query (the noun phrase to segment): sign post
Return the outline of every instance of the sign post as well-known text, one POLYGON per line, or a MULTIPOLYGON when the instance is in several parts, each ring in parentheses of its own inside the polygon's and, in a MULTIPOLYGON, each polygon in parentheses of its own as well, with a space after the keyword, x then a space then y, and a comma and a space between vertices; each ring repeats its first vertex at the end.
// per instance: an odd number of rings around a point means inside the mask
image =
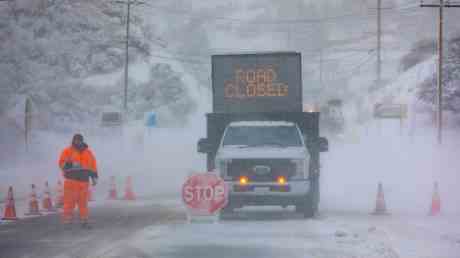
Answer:
POLYGON ((218 176, 214 173, 208 173, 194 174, 188 177, 182 188, 182 199, 188 211, 188 217, 189 221, 197 217, 207 217, 212 216, 216 218, 219 211, 227 205, 228 199, 228 188, 223 179, 218 176))
POLYGON ((147 134, 150 136, 153 128, 157 127, 157 115, 156 113, 152 111, 153 112, 146 112, 144 115, 145 126, 147 129, 147 134))
POLYGON ((32 118, 32 104, 30 99, 28 98, 26 98, 25 107, 24 126, 25 147, 26 151, 27 152, 29 148, 28 147, 29 143, 32 118))

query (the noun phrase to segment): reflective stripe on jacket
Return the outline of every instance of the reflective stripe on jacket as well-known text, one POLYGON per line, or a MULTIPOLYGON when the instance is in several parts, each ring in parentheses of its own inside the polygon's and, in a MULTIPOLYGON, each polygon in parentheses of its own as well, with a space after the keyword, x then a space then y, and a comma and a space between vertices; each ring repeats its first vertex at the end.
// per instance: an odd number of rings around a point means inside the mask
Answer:
POLYGON ((97 178, 97 165, 96 160, 90 149, 86 147, 82 151, 76 150, 73 146, 69 146, 63 150, 60 156, 59 162, 59 166, 64 172, 64 177, 68 179, 72 179, 80 181, 88 181, 90 176, 97 178))

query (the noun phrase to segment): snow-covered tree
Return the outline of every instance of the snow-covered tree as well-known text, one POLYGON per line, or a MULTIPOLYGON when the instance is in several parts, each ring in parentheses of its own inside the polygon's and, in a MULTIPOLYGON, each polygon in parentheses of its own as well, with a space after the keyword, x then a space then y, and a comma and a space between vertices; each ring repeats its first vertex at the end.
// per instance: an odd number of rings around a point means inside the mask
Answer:
MULTIPOLYGON (((161 63, 157 63, 151 67, 148 81, 140 83, 130 80, 128 91, 128 109, 130 117, 136 119, 141 119, 146 112, 164 110, 168 110, 168 115, 172 117, 166 119, 170 122, 167 126, 182 126, 186 124, 188 120, 188 116, 196 110, 196 104, 192 98, 184 82, 181 78, 181 74, 174 71, 169 64, 161 63)), ((122 107, 123 96, 120 90, 111 94, 110 99, 111 106, 122 107)), ((121 89, 124 81, 120 80, 118 83, 121 89)))
MULTIPOLYGON (((126 6, 107 1, 65 0, 44 1, 40 0, 17 0, 9 5, 0 5, 0 11, 8 15, 0 17, 0 71, 3 75, 0 79, 1 90, 0 99, 0 113, 13 104, 16 95, 26 95, 33 98, 41 112, 49 114, 51 125, 63 117, 72 122, 91 121, 104 106, 114 104, 110 100, 120 92, 112 91, 104 92, 96 86, 88 86, 85 81, 92 76, 110 75, 116 73, 122 75, 125 61, 125 38, 126 6)), ((151 45, 157 41, 156 25, 145 22, 145 15, 135 7, 131 14, 130 54, 129 61, 132 65, 139 62, 150 63, 151 45)), ((180 41, 172 36, 169 40, 180 42, 173 50, 182 49, 186 52, 192 52, 207 45, 206 32, 191 30, 199 26, 195 23, 177 25, 181 33, 177 34, 184 38, 180 41), (193 40, 187 40, 191 33, 197 33, 193 40)), ((177 102, 178 98, 171 88, 159 89, 155 86, 157 98, 145 106, 152 107, 161 103, 165 105, 177 102), (164 98, 160 102, 159 95, 164 98)), ((134 103, 143 99, 143 95, 132 96, 129 101, 134 103)), ((166 81, 165 74, 155 75, 155 81, 166 81)), ((179 84, 182 75, 176 74, 174 85, 179 84)), ((194 105, 189 98, 185 103, 194 105)), ((115 86, 122 86, 122 80, 115 86)), ((134 86, 136 81, 130 81, 134 86)), ((181 115, 190 113, 185 111, 181 115)))
MULTIPOLYGON (((460 112, 460 37, 448 41, 447 50, 445 56, 443 70, 443 109, 456 112, 460 112)), ((437 89, 437 78, 435 73, 430 78, 422 82, 419 86, 418 95, 422 101, 433 105, 436 103, 437 89)))

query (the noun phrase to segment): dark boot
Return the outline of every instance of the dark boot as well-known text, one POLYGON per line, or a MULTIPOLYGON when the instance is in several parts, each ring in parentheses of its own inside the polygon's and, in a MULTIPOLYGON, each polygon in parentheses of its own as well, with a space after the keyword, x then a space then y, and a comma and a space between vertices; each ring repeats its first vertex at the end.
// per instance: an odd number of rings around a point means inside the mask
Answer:
POLYGON ((81 227, 84 229, 92 229, 92 226, 86 221, 85 221, 81 223, 81 227))

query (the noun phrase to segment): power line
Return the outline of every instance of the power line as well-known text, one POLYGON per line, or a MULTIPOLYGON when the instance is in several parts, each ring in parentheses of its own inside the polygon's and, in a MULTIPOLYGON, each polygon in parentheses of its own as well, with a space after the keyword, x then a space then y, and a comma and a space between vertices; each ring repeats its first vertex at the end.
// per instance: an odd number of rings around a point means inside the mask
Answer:
MULTIPOLYGON (((154 10, 177 14, 182 15, 184 14, 190 16, 189 18, 193 18, 204 20, 221 20, 226 21, 231 23, 248 24, 262 25, 266 24, 277 25, 303 23, 315 23, 327 21, 344 19, 348 17, 357 19, 368 18, 372 17, 376 14, 370 13, 364 15, 361 13, 354 13, 346 14, 338 16, 334 16, 317 19, 281 19, 275 20, 255 21, 251 20, 228 17, 206 15, 196 14, 191 11, 187 10, 180 10, 164 6, 154 5, 148 2, 147 6, 154 10)), ((382 11, 386 12, 399 13, 397 12, 404 13, 408 12, 413 13, 414 10, 420 10, 412 3, 406 4, 406 5, 382 9, 382 11)), ((187 63, 193 63, 199 65, 207 65, 207 63, 197 60, 173 56, 155 55, 151 55, 158 58, 187 63)), ((354 54, 349 56, 356 56, 354 54)))
MULTIPOLYGON (((184 63, 189 63, 199 65, 210 65, 210 63, 206 61, 212 54, 213 53, 209 53, 209 55, 201 54, 200 55, 194 54, 186 54, 177 52, 173 52, 168 50, 163 50, 170 55, 166 56, 161 54, 149 54, 151 56, 163 59, 168 60, 178 61, 184 63), (202 58, 204 60, 198 60, 202 58)), ((362 52, 372 53, 376 49, 365 49, 352 48, 348 49, 342 49, 335 52, 335 53, 347 51, 354 51, 358 53, 352 53, 342 56, 335 58, 324 58, 323 61, 326 62, 336 62, 342 60, 349 59, 353 59, 356 57, 361 56, 360 60, 364 60, 369 55, 363 55, 362 52)), ((236 52, 240 53, 243 52, 256 52, 253 50, 227 49, 219 49, 220 51, 224 51, 229 53, 236 52)), ((303 56, 309 56, 304 54, 307 52, 314 54, 317 54, 321 49, 320 48, 316 49, 302 50, 303 56)), ((331 54, 326 52, 326 56, 331 54)), ((349 63, 344 65, 350 65, 349 63)), ((215 50, 211 51, 212 52, 216 51, 215 50)))
POLYGON ((180 57, 171 56, 167 56, 159 54, 150 54, 150 56, 162 59, 177 61, 185 63, 190 63, 200 65, 210 65, 207 63, 202 61, 191 59, 184 58, 180 57))
POLYGON ((456 2, 451 2, 447 0, 441 0, 440 3, 426 3, 424 2, 426 1, 422 0, 420 4, 420 7, 436 7, 440 8, 442 5, 442 8, 447 7, 447 8, 456 7, 460 7, 460 3, 456 2))
POLYGON ((375 56, 376 58, 376 54, 374 53, 369 55, 368 56, 367 58, 363 58, 363 60, 356 65, 349 69, 345 71, 341 71, 338 75, 343 74, 347 74, 345 75, 350 76, 361 69, 361 67, 362 67, 367 64, 371 61, 372 61, 375 56))
MULTIPOLYGON (((153 9, 155 9, 158 11, 164 11, 174 13, 180 15, 186 14, 193 17, 188 17, 194 19, 194 18, 208 20, 223 20, 231 23, 263 25, 264 24, 278 25, 282 25, 296 23, 309 22, 313 23, 331 20, 332 19, 339 19, 347 17, 358 18, 366 18, 374 16, 374 14, 368 14, 363 16, 361 13, 351 14, 346 14, 341 16, 327 17, 319 19, 311 19, 289 20, 282 20, 260 21, 254 21, 242 19, 228 17, 214 16, 207 15, 195 14, 191 11, 187 10, 179 10, 174 8, 170 8, 163 6, 155 5, 148 3, 147 5, 153 9)), ((404 12, 408 10, 421 10, 414 5, 415 2, 414 2, 401 6, 388 8, 383 11, 397 11, 404 12)))
POLYGON ((327 76, 327 78, 331 78, 333 79, 328 79, 329 81, 346 80, 350 79, 354 77, 355 77, 357 72, 362 70, 364 66, 369 64, 374 61, 374 57, 376 57, 375 53, 374 55, 370 55, 367 59, 359 63, 350 69, 346 71, 341 71, 332 73, 332 77, 327 76))
MULTIPOLYGON (((366 14, 355 12, 357 13, 351 13, 335 16, 325 17, 321 18, 301 19, 290 19, 256 20, 241 19, 237 18, 229 17, 218 16, 198 14, 192 12, 188 10, 180 10, 159 5, 154 5, 150 3, 145 4, 155 10, 165 12, 181 15, 185 14, 189 16, 193 19, 208 20, 213 20, 217 21, 219 20, 226 21, 231 23, 235 23, 249 25, 272 25, 295 24, 303 24, 308 23, 312 24, 324 22, 340 22, 344 19, 348 18, 355 19, 367 19, 376 15, 371 13, 366 14)), ((417 6, 408 6, 410 5, 399 8, 389 8, 382 11, 391 11, 389 12, 399 11, 403 12, 409 10, 414 11, 418 10, 417 6)))
MULTIPOLYGON (((356 57, 361 56, 360 60, 365 59, 368 55, 369 54, 356 53, 349 53, 351 54, 347 54, 347 55, 334 58, 322 58, 322 62, 326 63, 339 62, 342 60, 353 59, 356 57)), ((323 56, 327 56, 328 55, 327 53, 325 54, 324 48, 323 51, 323 56)), ((370 53, 376 50, 374 48, 373 50, 368 51, 366 52, 370 53)), ((347 65, 349 64, 345 64, 343 65, 347 65)), ((319 49, 318 51, 320 51, 319 49)))
MULTIPOLYGON (((399 10, 397 11, 411 10, 416 8, 419 7, 420 2, 418 1, 420 0, 416 0, 409 3, 405 3, 405 4, 400 6, 386 7, 381 7, 380 9, 383 11, 390 11, 399 10)), ((376 8, 368 8, 368 10, 377 10, 379 9, 378 5, 376 8)))
MULTIPOLYGON (((346 77, 351 76, 357 71, 361 69, 361 67, 372 61, 373 57, 375 57, 375 50, 371 50, 369 55, 367 55, 362 58, 357 62, 352 62, 354 63, 358 63, 351 68, 345 71, 341 71, 338 75, 340 77, 346 77)), ((174 61, 181 63, 188 63, 197 65, 202 66, 208 66, 211 65, 207 62, 200 61, 195 59, 191 59, 174 56, 167 56, 159 54, 150 54, 150 56, 162 59, 174 61)), ((194 70, 207 71, 204 67, 200 69, 195 67, 193 67, 194 70)), ((344 66, 348 66, 352 64, 345 64, 347 65, 342 65, 344 66)), ((334 60, 326 60, 331 62, 334 60)), ((341 59, 337 59, 335 60, 339 60, 341 59)))

